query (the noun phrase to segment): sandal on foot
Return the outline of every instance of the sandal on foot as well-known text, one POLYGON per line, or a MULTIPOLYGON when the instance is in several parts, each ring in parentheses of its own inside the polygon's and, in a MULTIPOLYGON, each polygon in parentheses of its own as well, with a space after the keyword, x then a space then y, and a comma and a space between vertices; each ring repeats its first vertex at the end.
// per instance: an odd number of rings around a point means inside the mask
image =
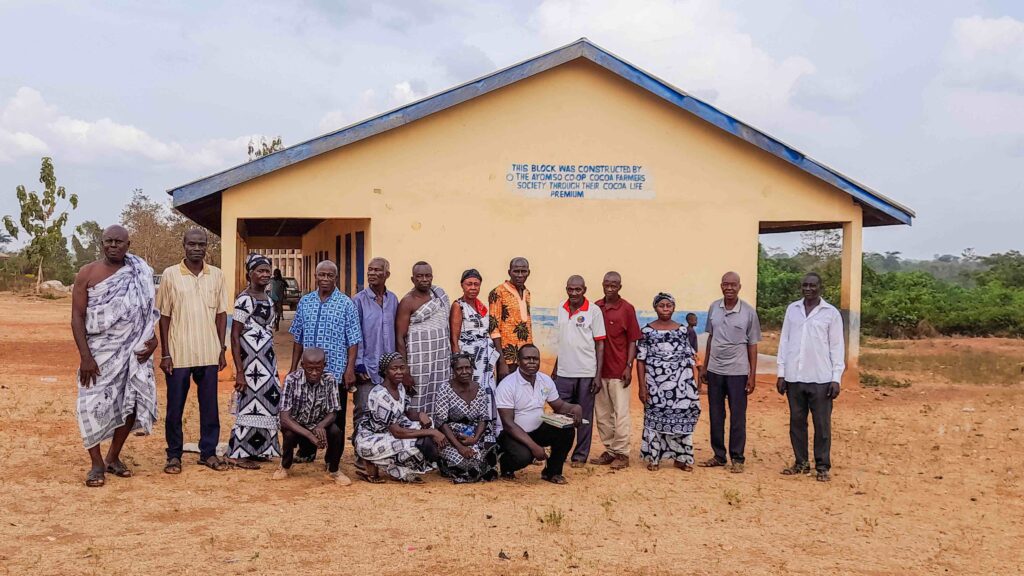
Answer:
POLYGON ((699 464, 702 467, 710 468, 713 467, 722 467, 726 466, 726 462, 724 462, 713 457, 699 464))
POLYGON ((816 471, 816 480, 820 482, 830 482, 830 471, 826 469, 821 469, 816 471))
POLYGON ((810 475, 810 468, 808 463, 796 463, 791 466, 784 469, 781 472, 782 475, 792 476, 797 475, 810 475))
POLYGON ((246 470, 257 470, 261 469, 261 465, 256 462, 252 460, 246 459, 236 459, 230 464, 235 467, 246 470))
POLYGON ((356 473, 357 477, 369 483, 373 484, 377 484, 386 483, 385 479, 384 479, 377 475, 372 475, 362 470, 357 470, 356 473))
POLYGON ((125 478, 129 478, 133 476, 133 472, 129 469, 126 466, 122 461, 118 460, 106 466, 106 472, 113 474, 118 477, 125 478))
POLYGON ((693 472, 693 467, 691 464, 675 461, 673 464, 676 468, 686 472, 693 472))
POLYGON ((163 470, 165 473, 175 475, 180 474, 182 470, 181 461, 179 458, 171 458, 166 461, 165 466, 163 470))
POLYGON ((229 469, 230 465, 216 456, 211 456, 203 460, 200 460, 198 463, 211 469, 217 471, 225 471, 229 469))
POLYGON ((555 484, 559 485, 563 485, 568 484, 567 480, 564 476, 559 474, 549 476, 543 475, 541 476, 542 480, 555 484))
POLYGON ((105 485, 105 474, 103 469, 93 468, 87 474, 85 484, 88 487, 101 487, 105 485))
POLYGON ((659 470, 661 465, 653 463, 648 463, 646 467, 648 471, 654 472, 659 470))

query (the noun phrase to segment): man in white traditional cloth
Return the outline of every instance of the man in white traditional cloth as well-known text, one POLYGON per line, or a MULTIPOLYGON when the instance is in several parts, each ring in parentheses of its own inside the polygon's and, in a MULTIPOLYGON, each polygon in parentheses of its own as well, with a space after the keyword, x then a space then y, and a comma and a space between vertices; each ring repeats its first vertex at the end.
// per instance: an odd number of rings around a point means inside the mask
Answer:
POLYGON ((160 314, 154 304, 155 293, 152 268, 139 257, 128 253, 130 243, 127 230, 118 224, 104 229, 102 236, 103 258, 82 267, 76 276, 72 296, 72 332, 81 357, 77 406, 77 415, 83 441, 92 461, 85 483, 90 487, 104 486, 106 472, 125 478, 132 476, 132 471, 118 458, 128 434, 134 430, 149 435, 156 418, 156 387, 151 355, 158 344, 153 331, 160 314), (105 459, 101 456, 100 442, 113 438, 105 459))

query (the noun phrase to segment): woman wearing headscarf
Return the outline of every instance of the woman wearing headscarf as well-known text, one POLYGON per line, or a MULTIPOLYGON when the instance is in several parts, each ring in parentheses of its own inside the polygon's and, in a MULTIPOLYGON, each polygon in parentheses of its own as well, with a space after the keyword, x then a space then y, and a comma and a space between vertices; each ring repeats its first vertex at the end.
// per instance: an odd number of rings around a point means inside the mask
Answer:
POLYGON ((232 412, 236 417, 229 443, 229 456, 235 466, 245 469, 260 469, 259 461, 280 455, 278 436, 279 423, 278 410, 281 394, 273 343, 274 307, 265 290, 271 279, 272 269, 270 259, 258 254, 249 254, 246 263, 249 285, 238 296, 235 302, 231 334, 232 354, 235 367, 235 392, 232 403, 232 412))
POLYGON ((669 293, 659 293, 652 303, 658 318, 641 329, 641 340, 637 343, 638 389, 639 397, 644 406, 644 423, 640 455, 647 463, 648 470, 657 471, 662 459, 672 459, 675 467, 685 471, 692 471, 693 458, 692 435, 700 413, 697 384, 694 378, 694 352, 687 337, 687 328, 672 319, 675 308, 675 300, 669 293))
POLYGON ((475 381, 493 393, 496 387, 495 370, 499 354, 490 335, 497 325, 497 320, 489 315, 488 307, 478 299, 482 281, 480 273, 475 269, 469 269, 462 274, 461 281, 463 295, 452 304, 450 315, 450 335, 453 354, 464 352, 472 356, 475 367, 473 377, 475 381))
POLYGON ((354 441, 356 455, 365 461, 365 470, 357 470, 357 475, 368 482, 377 483, 383 482, 381 470, 393 479, 409 483, 422 483, 421 475, 433 470, 439 458, 439 450, 448 443, 445 437, 439 430, 424 427, 422 423, 410 419, 407 413, 407 393, 404 385, 406 362, 400 353, 386 353, 380 358, 378 370, 383 382, 375 386, 368 394, 366 416, 358 423, 354 441))
POLYGON ((453 376, 451 382, 438 390, 435 406, 434 423, 447 439, 449 444, 441 450, 440 470, 442 475, 456 483, 465 483, 491 480, 497 477, 497 463, 495 422, 497 418, 493 392, 474 380, 473 356, 464 351, 452 356, 451 366, 453 376))

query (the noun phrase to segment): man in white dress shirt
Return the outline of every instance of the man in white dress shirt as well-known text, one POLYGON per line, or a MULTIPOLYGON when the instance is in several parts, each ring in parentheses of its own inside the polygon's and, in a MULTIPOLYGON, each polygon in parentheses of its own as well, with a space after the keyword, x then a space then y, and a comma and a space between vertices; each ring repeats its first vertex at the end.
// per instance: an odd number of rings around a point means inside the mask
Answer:
POLYGON ((790 436, 795 458, 794 464, 781 472, 785 475, 809 474, 807 417, 810 412, 814 429, 813 450, 817 481, 828 482, 830 478, 831 413, 834 399, 839 395, 841 378, 845 369, 843 327, 841 315, 836 308, 821 298, 821 277, 813 272, 804 276, 800 287, 804 298, 789 305, 785 315, 779 344, 777 389, 779 393, 787 395, 790 409, 790 436))

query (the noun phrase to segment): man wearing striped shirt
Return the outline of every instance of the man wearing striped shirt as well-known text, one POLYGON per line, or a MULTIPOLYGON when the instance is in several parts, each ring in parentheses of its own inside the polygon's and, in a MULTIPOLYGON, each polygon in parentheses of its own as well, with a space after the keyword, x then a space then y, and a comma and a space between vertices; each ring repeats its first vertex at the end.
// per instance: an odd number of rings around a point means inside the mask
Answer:
POLYGON ((167 444, 167 460, 164 471, 169 474, 180 474, 183 446, 182 419, 191 379, 196 384, 200 416, 199 463, 217 471, 227 470, 228 464, 215 455, 220 433, 217 391, 217 373, 225 367, 226 298, 223 272, 205 262, 209 236, 204 229, 194 228, 185 233, 183 240, 185 259, 163 270, 155 304, 160 311, 160 340, 162 347, 160 366, 166 375, 167 395, 167 411, 165 421, 165 432, 167 444))

